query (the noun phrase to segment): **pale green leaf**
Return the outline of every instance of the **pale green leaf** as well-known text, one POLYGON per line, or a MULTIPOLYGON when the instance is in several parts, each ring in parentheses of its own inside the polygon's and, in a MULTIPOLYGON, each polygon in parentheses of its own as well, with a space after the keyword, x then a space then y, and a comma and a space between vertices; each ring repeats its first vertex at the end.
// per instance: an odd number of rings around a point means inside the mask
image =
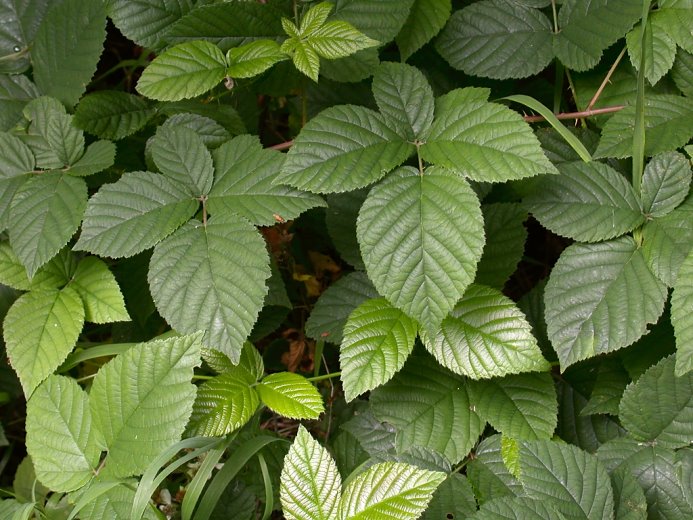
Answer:
POLYGON ((268 375, 255 387, 263 403, 273 411, 285 417, 295 419, 317 419, 324 410, 322 398, 317 389, 305 378, 297 374, 289 372, 281 372, 268 375))
MULTIPOLYGON (((335 6, 329 2, 321 2, 310 7, 310 9, 302 16, 297 34, 301 36, 309 36, 324 25, 330 13, 335 6)), ((286 31, 290 36, 293 34, 289 31, 286 31)))
POLYGON ((519 444, 517 440, 511 437, 506 434, 502 434, 501 439, 501 455, 503 462, 513 476, 517 478, 521 477, 520 472, 521 474, 519 463, 519 444))
POLYGON ((150 264, 148 276, 150 290, 159 311, 175 330, 186 333, 202 330, 206 332, 203 341, 204 346, 219 350, 228 356, 234 364, 238 361, 244 342, 257 318, 267 292, 265 283, 270 271, 265 242, 253 226, 235 215, 218 214, 205 225, 194 219, 156 246, 150 264))
POLYGON ((116 153, 116 147, 111 141, 103 140, 99 140, 89 145, 81 158, 64 171, 74 176, 88 176, 102 171, 114 165, 116 153))
POLYGON ((689 254, 681 266, 677 280, 672 294, 671 305, 671 320, 676 337, 677 349, 675 375, 681 377, 693 372, 693 314, 691 310, 693 306, 693 254, 689 254))
POLYGON ((221 437, 244 426, 251 419, 259 404, 259 399, 257 393, 251 386, 256 380, 248 371, 241 367, 233 367, 231 370, 204 382, 198 388, 189 423, 186 432, 191 436, 221 437))
POLYGON ((555 508, 568 519, 609 520, 613 519, 613 493, 608 472, 602 463, 594 456, 571 445, 545 440, 528 442, 524 441, 520 443, 521 482, 527 495, 555 508))
POLYGON ((343 341, 343 329, 351 312, 367 300, 371 298, 378 298, 379 295, 365 273, 356 271, 343 277, 321 294, 314 307, 305 325, 305 331, 307 336, 316 340, 323 339, 328 342, 338 345, 343 341))
POLYGON ((662 312, 667 295, 666 286, 654 277, 648 268, 642 253, 630 236, 595 244, 574 244, 565 250, 552 271, 545 293, 546 317, 549 337, 557 354, 563 369, 581 360, 623 348, 633 343, 647 331, 647 325, 657 321, 662 312))
POLYGON ((693 373, 688 373, 679 377, 675 376, 675 356, 669 356, 652 367, 636 381, 627 387, 620 402, 619 417, 624 427, 628 430, 632 437, 640 441, 648 441, 662 447, 674 449, 689 446, 691 439, 690 431, 693 426, 693 373))
POLYGON ((193 0, 110 0, 108 13, 116 27, 129 39, 144 47, 160 47, 162 36, 167 34, 173 24, 187 13, 193 9, 193 0))
POLYGON ((439 363, 456 373, 475 379, 485 379, 523 372, 541 371, 548 368, 548 363, 543 357, 530 326, 524 315, 515 304, 498 290, 472 284, 466 291, 462 299, 443 321, 438 330, 433 335, 423 328, 420 332, 423 343, 439 363))
POLYGON ((641 197, 643 208, 645 213, 654 217, 659 217, 669 213, 682 203, 688 193, 688 189, 691 183, 691 163, 683 154, 676 152, 667 152, 654 156, 644 169, 641 188, 641 197))
POLYGON ((216 169, 214 184, 209 194, 208 207, 212 214, 218 211, 232 211, 247 218, 256 225, 273 225, 279 220, 292 220, 308 209, 325 205, 324 201, 318 196, 289 187, 273 184, 284 161, 285 155, 275 151, 264 149, 257 137, 245 135, 237 137, 218 148, 214 153, 214 162, 216 169))
POLYGON ((422 157, 428 161, 460 171, 466 176, 476 181, 497 182, 528 177, 544 173, 556 173, 556 169, 543 154, 538 141, 528 124, 524 122, 519 114, 502 105, 487 102, 488 90, 475 88, 455 89, 436 100, 436 115, 425 144, 421 148, 422 157))
POLYGON ((27 275, 26 270, 6 240, 0 243, 0 284, 22 291, 41 289, 56 289, 68 283, 72 274, 64 271, 60 264, 65 260, 61 254, 57 256, 37 271, 33 278, 30 280, 27 275))
POLYGON ((22 296, 12 305, 4 320, 4 338, 9 360, 18 375, 26 396, 29 397, 38 385, 58 368, 72 350, 82 329, 84 321, 84 307, 77 293, 68 286, 61 290, 47 289, 27 293, 22 296))
POLYGON ((26 455, 19 464, 14 475, 12 482, 12 487, 16 498, 21 502, 31 502, 32 498, 38 501, 46 498, 50 490, 37 480, 33 463, 30 456, 26 455))
POLYGON ((459 176, 439 167, 428 168, 423 176, 412 167, 403 167, 372 189, 361 209, 357 225, 357 234, 364 262, 368 273, 379 293, 388 298, 394 306, 401 309, 428 329, 434 330, 454 306, 473 279, 484 245, 483 220, 478 199, 468 183, 459 176))
POLYGON ((459 518, 465 518, 475 513, 477 508, 473 490, 468 480, 463 476, 458 473, 452 472, 446 479, 436 490, 428 507, 421 517, 421 520, 438 520, 449 519, 451 514, 454 519, 458 515, 463 515, 459 518))
POLYGON ((479 416, 488 422, 498 431, 514 439, 523 440, 548 439, 552 437, 557 424, 558 407, 556 393, 551 375, 547 373, 516 374, 472 383, 469 386, 471 399, 479 416))
POLYGON ((95 424, 103 435, 108 451, 104 469, 110 477, 122 478, 143 473, 151 462, 166 448, 179 441, 190 416, 195 396, 195 387, 191 382, 194 367, 200 365, 200 334, 189 336, 182 336, 140 344, 117 356, 101 368, 94 379, 90 395, 90 406, 95 424), (138 376, 133 378, 133 369, 138 376))
MULTIPOLYGON (((648 157, 662 152, 674 150, 686 144, 693 135, 693 100, 685 97, 659 94, 653 94, 645 97, 645 153, 648 157)), ((613 157, 620 158, 630 157, 632 153, 632 141, 635 129, 635 105, 630 105, 612 116, 603 128, 600 143, 593 157, 598 158, 613 157)))
POLYGON ((504 496, 484 503, 476 514, 469 517, 469 520, 563 520, 567 518, 562 514, 551 504, 531 498, 523 496, 504 496))
POLYGON ((74 117, 74 124, 83 130, 104 139, 119 140, 140 130, 155 115, 155 110, 142 98, 125 92, 117 91, 98 91, 84 96, 78 105, 74 117))
POLYGON ((481 505, 495 498, 508 495, 512 496, 524 494, 522 486, 510 472, 504 464, 501 453, 501 435, 493 435, 481 441, 475 451, 475 456, 469 463, 467 467, 467 474, 474 489, 478 501, 481 505))
POLYGON ((320 59, 318 54, 305 42, 299 39, 292 37, 284 42, 280 48, 281 52, 290 55, 297 70, 304 74, 317 83, 320 67, 320 59))
POLYGON ((223 52, 216 46, 208 42, 199 40, 182 43, 169 49, 157 57, 143 72, 137 84, 137 89, 142 95, 162 101, 175 101, 198 96, 207 92, 219 84, 225 76, 227 63, 223 52))
POLYGON ((0 179, 4 180, 24 174, 33 171, 35 166, 35 159, 30 148, 23 143, 18 137, 8 133, 2 132, 0 135, 0 179))
POLYGON ((338 504, 341 493, 341 478, 334 461, 327 450, 314 440, 303 426, 299 426, 298 434, 285 458, 280 480, 280 494, 283 514, 289 520, 332 520, 336 517, 338 504))
POLYGON ((553 58, 552 29, 549 19, 539 10, 510 1, 494 0, 486 0, 472 4, 455 12, 450 18, 436 43, 436 49, 455 69, 463 70, 466 74, 497 79, 522 78, 537 74, 547 66, 553 58))
POLYGON ((604 50, 626 34, 639 19, 642 11, 642 4, 631 0, 594 0, 586 3, 581 0, 565 0, 558 14, 558 25, 560 29, 554 39, 554 51, 556 55, 565 66, 576 71, 584 71, 592 68, 598 63, 604 50))
POLYGON ((100 1, 85 2, 81 0, 66 0, 56 4, 47 14, 38 30, 32 49, 33 77, 36 84, 43 94, 57 98, 68 107, 73 107, 84 92, 94 73, 102 51, 106 33, 106 14, 104 3, 100 1))
POLYGON ((70 285, 80 296, 84 303, 86 320, 93 323, 106 323, 122 321, 130 321, 118 283, 106 264, 96 257, 90 256, 81 260, 77 267, 70 285))
POLYGON ((87 395, 73 379, 63 376, 51 375, 37 388, 27 403, 26 436, 27 449, 32 459, 38 479, 53 491, 66 492, 78 489, 86 484, 92 479, 100 457, 101 449, 98 442, 99 437, 92 424, 92 418, 87 395))
POLYGON ((154 162, 163 174, 178 183, 187 187, 190 194, 197 197, 208 194, 212 184, 214 172, 214 168, 211 154, 207 149, 201 137, 192 130, 184 127, 161 126, 151 142, 151 151, 154 162))
POLYGON ((83 250, 104 256, 117 257, 128 257, 154 246, 190 218, 198 206, 186 187, 162 175, 148 172, 127 172, 116 183, 104 185, 90 200, 86 211, 81 235, 75 246, 75 250, 83 250))
POLYGON ((436 488, 446 479, 446 473, 424 470, 402 463, 386 462, 372 466, 349 483, 345 488, 339 504, 339 520, 365 520, 377 518, 389 518, 401 520, 416 520, 428 505, 436 488))
POLYGON ((639 70, 641 57, 644 48, 644 73, 647 80, 654 86, 672 67, 676 56, 676 42, 670 37, 666 21, 658 11, 649 14, 647 21, 644 42, 640 38, 642 29, 640 24, 630 31, 626 36, 626 40, 630 61, 635 69, 639 70))
POLYGON ((629 182, 619 173, 608 165, 597 162, 579 162, 559 164, 560 176, 543 176, 536 181, 529 196, 524 199, 528 208, 541 224, 555 233, 583 242, 596 242, 614 238, 632 230, 644 223, 645 219, 639 200, 629 182))
POLYGON ((484 422, 473 410, 467 387, 463 379, 440 366, 430 356, 412 355, 401 371, 397 373, 389 383, 373 391, 370 398, 373 413, 377 418, 394 426, 396 430, 396 450, 401 453, 412 446, 422 446, 436 451, 444 455, 453 465, 465 457, 476 443, 484 427, 484 422))
MULTIPOLYGON (((136 493, 134 481, 126 481, 121 485, 114 485, 110 482, 105 483, 108 487, 105 491, 97 496, 92 500, 88 502, 80 512, 79 518, 87 520, 131 520, 131 512, 136 493)), ((146 508, 141 520, 158 520, 160 519, 153 506, 146 508)), ((97 483, 89 489, 94 489, 97 483)), ((81 497, 86 496, 83 493, 81 497)))
POLYGON ((414 150, 414 146, 404 141, 380 114, 364 107, 349 105, 328 108, 306 124, 297 137, 288 153, 277 182, 319 193, 344 192, 367 186, 382 178, 385 174, 405 161, 414 150))
POLYGON ((445 25, 450 15, 452 7, 452 0, 415 0, 411 8, 408 18, 397 36, 396 41, 403 61, 405 61, 420 48, 438 34, 438 33, 445 25))
POLYGON ((336 59, 352 55, 361 50, 379 45, 379 42, 368 37, 348 23, 343 21, 334 20, 329 22, 310 33, 306 40, 311 49, 316 52, 319 56, 328 59, 336 59))
POLYGON ((414 0, 379 0, 375 3, 371 0, 334 0, 335 10, 329 20, 344 20, 368 36, 382 43, 390 42, 399 32, 407 19, 414 0))
POLYGON ((340 349, 340 365, 342 369, 342 379, 346 400, 350 401, 359 395, 385 383, 402 367, 413 349, 417 333, 417 324, 398 309, 391 306, 384 297, 365 301, 351 313, 344 327, 344 337, 340 349))
POLYGON ((228 66, 226 73, 230 78, 249 78, 260 74, 271 67, 276 63, 287 59, 286 55, 280 51, 280 47, 278 43, 272 40, 257 40, 244 45, 230 49, 227 54, 228 66))
POLYGON ((434 103, 433 92, 423 73, 409 65, 394 63, 382 63, 373 79, 373 93, 381 113, 387 118, 396 122, 396 127, 404 129, 407 141, 423 140, 433 120, 434 110, 434 103))

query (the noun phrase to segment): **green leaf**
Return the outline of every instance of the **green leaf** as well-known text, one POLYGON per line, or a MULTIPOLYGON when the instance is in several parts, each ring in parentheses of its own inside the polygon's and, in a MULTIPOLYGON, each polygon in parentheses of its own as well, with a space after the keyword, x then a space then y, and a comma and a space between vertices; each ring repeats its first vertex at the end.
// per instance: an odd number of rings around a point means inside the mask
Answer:
POLYGON ((585 242, 596 242, 614 238, 632 230, 644 223, 645 219, 637 197, 629 182, 619 173, 608 165, 597 162, 575 162, 559 164, 560 176, 544 176, 538 179, 530 194, 525 200, 529 209, 542 225, 557 234, 585 242))
MULTIPOLYGON (((194 132, 202 141, 206 148, 210 150, 217 148, 231 138, 231 134, 220 124, 212 118, 193 113, 177 113, 167 119, 159 128, 169 128, 175 130, 180 128, 194 132)), ((152 151, 148 147, 147 152, 152 151)))
POLYGON ((510 472, 504 464, 501 452, 501 435, 493 435, 481 441, 475 451, 475 457, 468 462, 467 473, 480 505, 500 496, 524 495, 522 486, 510 472))
POLYGON ((328 22, 309 34, 306 40, 311 49, 316 52, 319 56, 328 59, 337 59, 352 55, 361 50, 379 45, 379 42, 368 37, 347 22, 335 20, 328 22))
POLYGON ((554 51, 556 55, 565 66, 576 71, 583 71, 593 68, 600 60, 604 50, 626 34, 640 18, 642 7, 640 3, 629 0, 599 0, 590 2, 586 4, 580 0, 565 0, 558 14, 558 25, 560 29, 554 40, 554 51))
POLYGON ((90 404, 94 422, 103 435, 108 451, 104 469, 109 476, 122 478, 143 473, 149 464, 167 447, 179 441, 190 416, 195 396, 195 387, 191 382, 194 367, 200 365, 200 334, 183 336, 140 344, 119 355, 101 368, 94 379, 90 395, 90 404), (134 367, 138 377, 132 377, 134 367))
POLYGON ((675 375, 679 377, 685 376, 693 370, 693 315, 690 310, 693 306, 693 254, 689 254, 681 266, 678 278, 673 290, 671 302, 671 320, 676 337, 677 349, 675 371, 675 375))
POLYGON ((647 504, 643 489, 640 486, 637 480, 624 468, 611 472, 611 481, 615 502, 615 520, 645 520, 647 517, 647 504))
POLYGON ((151 142, 151 151, 153 160, 163 174, 178 183, 187 187, 190 195, 197 197, 208 194, 212 184, 214 172, 212 157, 201 138, 196 132, 184 127, 162 126, 158 130, 151 142))
POLYGON ((648 324, 655 323, 662 313, 667 295, 666 286, 654 277, 647 267, 642 252, 629 236, 609 241, 595 244, 574 244, 564 251, 553 270, 545 291, 546 317, 549 337, 558 356, 562 370, 581 360, 629 346, 646 332, 648 324))
POLYGON ((446 479, 446 473, 424 470, 402 463, 386 462, 372 466, 349 483, 345 488, 339 504, 339 520, 365 520, 373 518, 391 518, 401 520, 416 520, 428 505, 436 488, 446 479))
MULTIPOLYGON (((301 17, 300 26, 296 34, 303 36, 307 36, 312 34, 324 25, 328 17, 334 6, 331 2, 322 2, 310 7, 308 11, 301 17)), ((291 36, 294 34, 290 31, 286 32, 291 36)))
POLYGON ((234 364, 238 362, 243 345, 262 307, 267 290, 265 283, 270 274, 268 258, 265 243, 254 227, 246 221, 234 215, 218 214, 205 225, 194 219, 156 246, 150 264, 148 278, 150 289, 158 310, 174 329, 184 333, 190 333, 200 330, 205 331, 203 345, 222 351, 234 364))
POLYGON ((475 3, 455 12, 450 18, 436 43, 436 49, 453 67, 470 75, 498 79, 523 78, 537 74, 547 66, 553 58, 552 29, 549 19, 539 10, 513 2, 497 0, 486 0, 475 3))
POLYGON ((406 20, 414 0, 380 0, 376 2, 369 0, 334 0, 335 8, 330 20, 342 20, 349 23, 369 37, 382 43, 386 43, 393 40, 400 31, 406 20))
POLYGON ((340 365, 342 369, 342 379, 346 400, 351 401, 359 395, 389 381, 396 372, 401 369, 413 349, 417 333, 417 324, 401 311, 393 307, 383 297, 365 301, 352 312, 344 328, 344 338, 340 348, 340 365))
POLYGON ((527 218, 527 212, 520 204, 510 203, 482 204, 482 212, 484 216, 484 231, 486 239, 482 256, 477 266, 475 283, 492 287, 502 289, 506 282, 515 271, 524 253, 527 231, 523 223, 527 218))
POLYGON ((465 457, 476 443, 484 427, 484 423, 473 410, 467 387, 463 379, 441 367, 429 356, 412 355, 404 367, 388 384, 373 391, 370 398, 373 413, 377 418, 394 426, 397 432, 396 437, 397 451, 401 453, 412 446, 422 446, 436 451, 444 455, 453 465, 465 457))
POLYGON ((161 38, 168 33, 172 25, 193 8, 193 2, 189 0, 111 0, 109 4, 109 15, 120 31, 128 38, 143 47, 158 48, 162 43, 161 38))
MULTIPOLYGON (((136 492, 134 488, 133 482, 126 481, 123 485, 117 485, 113 486, 110 482, 108 484, 109 488, 92 500, 87 503, 80 513, 79 518, 89 519, 110 520, 130 520, 132 507, 136 492)), ((149 507, 145 510, 142 520, 157 520, 160 518, 155 511, 153 507, 149 507)))
POLYGON ((144 99, 128 93, 119 91, 98 91, 84 96, 78 105, 74 117, 74 124, 83 130, 104 139, 119 140, 136 132, 146 125, 149 120, 155 115, 155 109, 148 104, 144 99))
POLYGON ((634 68, 639 71, 640 59, 644 47, 644 56, 645 76, 652 85, 656 84, 672 67, 676 56, 676 42, 670 37, 666 21, 658 11, 650 13, 647 20, 644 41, 640 41, 641 25, 637 26, 626 35, 626 39, 629 57, 634 68))
POLYGON ((650 441, 662 447, 675 449, 689 445, 691 438, 690 432, 693 425, 693 374, 685 374, 679 378, 675 376, 675 357, 669 356, 652 367, 635 382, 627 387, 620 402, 619 416, 623 425, 635 439, 642 441, 650 441))
POLYGON ((421 155, 425 160, 460 171, 466 176, 476 181, 497 182, 528 177, 544 173, 556 173, 555 169, 544 155, 537 140, 528 124, 523 121, 519 114, 502 105, 487 102, 488 90, 475 88, 455 89, 436 100, 436 115, 425 144, 421 148, 421 155))
POLYGON ((422 520, 438 520, 453 517, 460 515, 465 518, 472 515, 476 512, 476 502, 473 490, 467 479, 458 473, 451 473, 445 480, 436 490, 427 509, 421 517, 422 520))
POLYGON ((324 201, 318 196, 273 183, 284 161, 285 155, 275 151, 264 149, 257 137, 245 135, 237 137, 218 148, 214 153, 214 161, 216 172, 214 184, 209 194, 208 203, 209 210, 213 214, 218 211, 232 211, 247 218, 255 225, 274 225, 278 218, 284 220, 292 220, 308 209, 325 205, 324 201))
POLYGON ((228 67, 226 73, 230 78, 249 78, 260 74, 271 67, 276 63, 287 59, 287 56, 281 51, 278 42, 263 39, 254 41, 244 45, 230 49, 227 54, 228 67))
POLYGON ((80 296, 84 303, 86 320, 93 323, 108 323, 122 321, 130 321, 117 281, 104 262, 96 257, 91 256, 83 259, 79 263, 72 279, 71 286, 80 296))
POLYGON ((298 430, 298 434, 285 458, 280 480, 281 484, 280 491, 282 510, 287 520, 330 520, 336 517, 338 504, 341 493, 341 478, 334 461, 327 450, 314 440, 305 428, 301 425, 298 430))
POLYGON ((77 293, 69 286, 60 290, 50 289, 29 292, 20 297, 11 307, 4 320, 4 338, 9 360, 19 377, 25 396, 29 397, 38 385, 58 368, 72 350, 82 329, 84 321, 84 307, 77 293))
POLYGON ((208 42, 200 40, 182 43, 170 48, 156 58, 143 72, 137 85, 137 91, 145 96, 162 101, 175 101, 195 97, 205 93, 219 84, 225 77, 227 64, 223 52, 216 46, 208 42))
POLYGON ((693 97, 693 54, 682 49, 678 49, 677 52, 675 61, 671 71, 671 78, 679 89, 686 97, 693 97))
POLYGON ((59 254, 37 271, 34 277, 30 280, 27 275, 26 270, 17 257, 7 241, 1 241, 0 246, 0 283, 21 291, 44 289, 54 289, 62 287, 70 281, 72 274, 72 259, 69 254, 59 254))
POLYGON ((567 518, 596 520, 613 518, 613 492, 611 488, 609 475, 603 464, 593 455, 587 453, 574 446, 546 440, 520 442, 521 481, 528 496, 554 507, 567 518))
POLYGON ((320 60, 319 56, 307 43, 296 37, 292 37, 284 42, 281 46, 280 51, 291 56, 296 69, 307 76, 315 82, 317 82, 320 68, 320 60))
POLYGON ((57 98, 68 107, 73 107, 84 92, 94 73, 102 51, 106 33, 106 12, 102 1, 85 2, 78 0, 65 0, 54 5, 47 14, 37 32, 32 51, 33 78, 41 93, 57 98))
POLYGON ((550 373, 532 373, 512 375, 501 378, 472 382, 469 387, 471 399, 479 416, 488 422, 498 431, 514 439, 523 440, 547 439, 551 438, 556 427, 558 407, 555 388, 550 373))
POLYGON ((395 127, 404 129, 407 141, 423 140, 428 131, 433 120, 434 108, 433 92, 423 73, 414 67, 405 64, 391 63, 382 63, 373 79, 373 93, 381 114, 387 119, 395 122, 395 127))
POLYGON ((630 380, 628 373, 617 359, 605 359, 599 366, 589 400, 585 405, 581 411, 581 415, 602 414, 610 414, 615 416, 619 416, 619 404, 624 391, 630 380))
POLYGON ((385 174, 405 161, 414 150, 414 146, 404 141, 383 116, 367 108, 353 105, 345 105, 327 108, 304 126, 288 153, 277 182, 318 193, 343 192, 367 186, 382 178, 385 174))
POLYGON ((16 75, 0 74, 0 131, 7 131, 13 128, 18 122, 22 120, 22 111, 24 107, 30 100, 40 96, 40 93, 32 81, 23 75, 16 75))
POLYGON ((99 140, 89 145, 81 158, 65 171, 74 176, 88 176, 102 171, 111 167, 115 163, 116 149, 115 145, 111 141, 103 140, 99 140))
POLYGON ((367 188, 344 193, 328 195, 326 199, 327 205, 325 221, 330 239, 342 259, 357 269, 365 270, 356 235, 356 223, 359 211, 368 193, 367 188))
POLYGON ((0 179, 5 180, 33 171, 35 167, 35 159, 30 148, 23 143, 18 137, 8 133, 2 132, 0 135, 0 150, 2 150, 2 155, 0 155, 0 179))
POLYGON ((76 250, 89 251, 102 256, 119 257, 128 257, 154 246, 189 219, 198 206, 186 187, 162 175, 148 172, 127 172, 116 183, 104 185, 89 201, 85 214, 81 235, 75 246, 76 250))
MULTIPOLYGON (((321 65, 321 73, 326 79, 342 83, 353 83, 365 80, 371 77, 376 71, 380 63, 378 48, 372 47, 367 49, 360 51, 353 55, 347 57, 334 60, 326 60, 321 65)), ((340 102, 344 102, 344 98, 340 98, 340 102)), ((360 100, 355 104, 361 104, 360 100)))
POLYGON ((438 167, 428 168, 423 176, 412 167, 403 167, 372 189, 361 209, 357 225, 357 234, 364 262, 368 273, 379 293, 388 298, 394 306, 401 309, 428 329, 435 329, 454 306, 474 277, 477 263, 481 256, 484 242, 482 215, 477 197, 466 181, 453 173, 438 167))
POLYGON ((658 217, 668 214, 683 202, 687 195, 691 180, 691 167, 690 162, 683 154, 676 152, 668 152, 659 154, 652 158, 645 168, 642 179, 641 194, 642 205, 645 213, 654 217, 658 217))
POLYGON ((531 328, 524 315, 511 300, 503 295, 497 290, 481 286, 473 285, 466 290, 462 299, 443 322, 434 335, 423 328, 420 332, 424 345, 442 365, 456 373, 474 379, 484 379, 518 373, 546 370, 549 366, 542 354, 532 333, 531 328))
POLYGON ((92 418, 87 395, 72 378, 51 375, 38 387, 27 403, 26 438, 27 449, 32 459, 38 479, 53 491, 66 492, 78 489, 93 479, 100 456, 99 435, 92 426, 92 418))
POLYGON ((343 340, 343 329, 351 312, 370 298, 378 298, 379 295, 365 273, 357 271, 346 275, 331 286, 319 297, 305 325, 306 336, 317 340, 321 339, 337 345, 341 344, 343 340))
POLYGON ((452 7, 452 0, 415 0, 412 6, 406 21, 396 38, 396 42, 399 49, 402 61, 406 61, 419 49, 437 35, 440 30, 444 27, 450 15, 452 7))
MULTIPOLYGON (((693 135, 693 100, 679 96, 651 94, 645 98, 645 153, 648 157, 662 152, 674 150, 686 144, 693 135)), ((602 137, 593 157, 597 158, 613 157, 620 158, 630 157, 632 153, 632 141, 635 126, 635 105, 630 105, 610 117, 602 131, 602 137)))
POLYGON ((235 367, 228 371, 205 382, 198 387, 189 423, 186 432, 191 436, 221 437, 244 426, 252 417, 259 404, 258 394, 251 386, 256 381, 253 375, 241 367, 235 367))
POLYGON ((321 395, 313 385, 305 378, 297 374, 289 372, 281 372, 268 375, 255 387, 263 403, 275 412, 285 417, 295 419, 316 419, 325 411, 321 395))
POLYGON ((17 74, 25 71, 30 65, 30 57, 28 51, 34 39, 37 30, 48 9, 53 3, 49 0, 35 0, 20 2, 12 0, 4 0, 0 5, 0 16, 3 22, 0 32, 0 73, 7 74, 17 74))
POLYGON ((470 520, 544 520, 548 519, 557 520, 564 520, 566 517, 562 514, 551 504, 523 496, 504 496, 484 503, 476 515, 470 516, 470 520))

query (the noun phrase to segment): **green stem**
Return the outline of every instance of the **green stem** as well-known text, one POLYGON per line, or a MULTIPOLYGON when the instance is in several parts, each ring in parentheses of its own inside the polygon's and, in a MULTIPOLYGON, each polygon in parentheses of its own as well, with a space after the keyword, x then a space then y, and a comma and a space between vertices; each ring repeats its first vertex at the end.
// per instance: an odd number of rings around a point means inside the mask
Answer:
POLYGON ((316 382, 333 378, 339 377, 341 376, 341 372, 335 372, 333 373, 325 374, 315 377, 307 378, 307 380, 312 382, 316 382))
POLYGON ((557 16, 556 0, 551 0, 552 11, 554 28, 554 32, 556 35, 559 31, 557 16))
POLYGON ((313 376, 318 377, 322 363, 322 359, 324 348, 325 343, 324 339, 321 338, 316 341, 314 357, 314 371, 313 376))
POLYGON ((554 114, 560 112, 564 83, 564 78, 565 70, 563 64, 556 59, 555 72, 555 84, 554 88, 553 109, 554 114))
POLYGON ((647 22, 650 5, 650 0, 643 0, 643 6, 640 37, 641 51, 637 81, 636 109, 633 142, 632 177, 632 184, 636 193, 640 193, 642 177, 644 166, 645 138, 645 48, 645 38, 647 27, 647 22))

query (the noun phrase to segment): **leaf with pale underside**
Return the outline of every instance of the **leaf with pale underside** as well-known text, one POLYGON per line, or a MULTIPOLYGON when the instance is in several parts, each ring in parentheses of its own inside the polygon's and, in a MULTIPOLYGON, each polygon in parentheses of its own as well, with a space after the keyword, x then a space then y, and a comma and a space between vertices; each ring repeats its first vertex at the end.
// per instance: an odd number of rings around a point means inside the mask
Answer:
POLYGON ((289 372, 279 372, 266 377, 255 387, 263 403, 275 412, 286 417, 296 419, 316 419, 325 411, 321 395, 313 385, 305 378, 297 374, 289 372))

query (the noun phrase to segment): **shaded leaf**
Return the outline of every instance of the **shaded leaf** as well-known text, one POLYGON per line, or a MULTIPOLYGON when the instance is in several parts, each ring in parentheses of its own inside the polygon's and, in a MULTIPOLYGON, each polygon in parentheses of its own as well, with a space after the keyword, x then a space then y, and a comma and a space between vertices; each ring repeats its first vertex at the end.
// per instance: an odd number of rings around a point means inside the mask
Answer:
POLYGON ((445 25, 450 15, 452 7, 452 0, 415 0, 404 25, 396 37, 396 42, 403 61, 407 61, 409 57, 434 37, 445 25))
POLYGON ((523 255, 528 232, 523 223, 527 218, 527 211, 518 204, 512 203, 482 204, 482 211, 484 218, 484 231, 486 239, 482 256, 477 266, 475 284, 486 285, 498 289, 502 289, 509 278, 515 271, 523 255))
POLYGON ((98 91, 84 96, 78 105, 74 117, 74 125, 89 133, 105 139, 118 140, 136 132, 144 126, 155 115, 155 109, 140 97, 122 91, 98 91))
POLYGON ((193 8, 193 2, 189 0, 111 0, 109 6, 109 15, 120 31, 129 39, 144 47, 160 47, 162 35, 167 34, 173 24, 193 8))
POLYGON ((677 350, 675 366, 675 375, 679 377, 685 376, 693 371, 693 315, 690 311, 693 307, 693 254, 690 254, 682 264, 677 281, 674 287, 671 300, 671 320, 676 337, 677 350))

